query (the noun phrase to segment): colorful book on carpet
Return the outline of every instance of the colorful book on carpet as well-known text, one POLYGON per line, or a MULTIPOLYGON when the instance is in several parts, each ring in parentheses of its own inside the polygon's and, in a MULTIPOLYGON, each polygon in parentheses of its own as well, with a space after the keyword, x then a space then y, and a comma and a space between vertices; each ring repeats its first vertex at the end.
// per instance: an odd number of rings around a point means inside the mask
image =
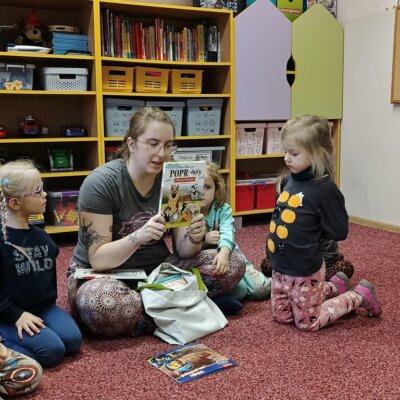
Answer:
POLYGON ((159 213, 163 216, 166 221, 166 228, 171 228, 185 226, 189 226, 192 218, 200 212, 202 200, 206 167, 206 161, 184 161, 182 162, 166 162, 163 167, 162 188, 160 195, 159 213))
POLYGON ((148 358, 148 362, 155 367, 172 378, 179 383, 185 383, 202 377, 209 374, 225 370, 230 367, 236 366, 236 363, 229 358, 220 354, 203 344, 197 343, 183 345, 148 358))
POLYGON ((113 270, 101 272, 98 272, 92 269, 84 268, 77 268, 74 275, 74 279, 82 279, 87 280, 94 279, 102 277, 111 277, 116 279, 125 280, 146 280, 147 276, 144 270, 140 269, 127 269, 113 270))

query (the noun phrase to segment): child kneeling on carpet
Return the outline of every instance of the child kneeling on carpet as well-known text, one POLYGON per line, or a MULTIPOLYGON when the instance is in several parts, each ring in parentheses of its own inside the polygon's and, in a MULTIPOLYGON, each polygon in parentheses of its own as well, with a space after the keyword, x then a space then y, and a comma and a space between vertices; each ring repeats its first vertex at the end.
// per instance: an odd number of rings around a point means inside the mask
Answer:
POLYGON ((325 279, 326 267, 322 255, 320 239, 337 240, 345 240, 348 233, 348 219, 343 195, 333 181, 334 173, 334 164, 333 147, 328 120, 315 116, 301 116, 286 122, 282 129, 282 138, 285 151, 285 161, 288 171, 282 182, 282 190, 273 213, 270 225, 270 232, 267 242, 267 251, 272 264, 272 289, 271 294, 273 318, 279 323, 289 323, 294 321, 297 328, 304 331, 315 331, 329 324, 359 307, 365 308, 370 316, 379 317, 382 311, 372 284, 366 280, 361 280, 354 290, 350 290, 348 277, 342 272, 338 272, 327 283, 325 279), (336 295, 334 299, 323 300, 336 295))
POLYGON ((227 195, 225 181, 219 173, 216 165, 212 163, 208 163, 205 178, 201 212, 204 214, 207 230, 204 241, 203 248, 217 248, 218 252, 213 261, 215 267, 215 274, 225 274, 229 267, 229 259, 230 255, 233 250, 239 251, 242 257, 245 259, 246 269, 245 275, 231 294, 227 296, 218 297, 213 299, 225 313, 233 314, 242 308, 239 301, 246 297, 250 299, 262 299, 266 297, 270 294, 270 279, 266 278, 261 272, 256 270, 250 262, 248 261, 235 242, 235 236, 234 221, 230 205, 226 203, 226 199, 227 195))
POLYGON ((42 369, 39 363, 32 359, 18 352, 7 348, 2 344, 0 342, 0 396, 3 395, 9 397, 19 396, 33 392, 36 389, 40 382, 42 377, 42 369))
POLYGON ((58 247, 44 230, 29 224, 29 216, 33 214, 41 214, 45 212, 47 194, 44 190, 39 171, 32 162, 24 160, 10 162, 0 167, 0 209, 1 223, 0 228, 3 238, 0 243, 0 334, 6 346, 38 361, 42 367, 53 367, 60 363, 64 357, 74 355, 79 351, 82 341, 80 330, 70 315, 56 305, 57 292, 56 277, 56 260, 59 251, 58 247))

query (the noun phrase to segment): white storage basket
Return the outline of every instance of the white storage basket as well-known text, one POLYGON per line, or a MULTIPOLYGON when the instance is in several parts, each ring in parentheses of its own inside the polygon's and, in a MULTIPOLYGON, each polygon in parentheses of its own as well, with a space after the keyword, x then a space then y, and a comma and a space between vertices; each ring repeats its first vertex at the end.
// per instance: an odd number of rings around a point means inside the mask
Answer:
POLYGON ((43 90, 78 91, 88 91, 88 68, 67 68, 47 67, 42 69, 43 90))

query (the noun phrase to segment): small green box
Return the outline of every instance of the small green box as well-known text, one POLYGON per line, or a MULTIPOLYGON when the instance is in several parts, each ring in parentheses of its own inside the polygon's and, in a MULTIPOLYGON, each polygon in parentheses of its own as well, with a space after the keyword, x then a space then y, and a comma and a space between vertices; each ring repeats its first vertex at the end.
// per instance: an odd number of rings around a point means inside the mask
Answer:
POLYGON ((277 0, 277 8, 280 9, 283 14, 292 22, 303 13, 304 9, 303 0, 277 0))

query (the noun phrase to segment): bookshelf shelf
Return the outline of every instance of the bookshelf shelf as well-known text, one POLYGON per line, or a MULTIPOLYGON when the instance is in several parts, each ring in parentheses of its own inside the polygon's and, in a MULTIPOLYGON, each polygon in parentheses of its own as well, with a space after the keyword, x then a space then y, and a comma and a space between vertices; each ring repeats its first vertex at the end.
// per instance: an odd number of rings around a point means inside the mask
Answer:
MULTIPOLYGON (((35 160, 43 172, 41 174, 47 189, 79 187, 83 180, 94 168, 105 162, 105 147, 114 142, 116 146, 122 142, 122 137, 104 137, 104 99, 110 97, 164 101, 193 99, 220 98, 224 100, 221 115, 221 136, 179 136, 175 139, 189 147, 208 146, 222 144, 225 148, 221 170, 226 180, 231 195, 234 167, 231 163, 232 141, 234 136, 233 87, 233 12, 225 10, 139 2, 124 0, 56 0, 37 0, 34 6, 45 27, 54 24, 76 26, 87 36, 90 55, 66 55, 8 52, 2 46, 0 53, 0 63, 21 63, 34 64, 36 68, 34 75, 34 90, 10 91, 0 89, 0 123, 10 131, 9 137, 0 141, 0 148, 7 151, 7 159, 14 159, 19 156, 27 156, 35 160), (102 54, 102 12, 107 8, 138 22, 149 23, 158 18, 180 29, 184 26, 193 28, 202 23, 213 24, 220 33, 220 62, 175 61, 109 57, 102 54), (203 69, 203 92, 199 94, 173 93, 133 93, 102 91, 102 66, 150 66, 169 69, 203 69), (42 91, 35 82, 41 67, 84 67, 89 69, 89 91, 42 91), (50 172, 48 167, 47 150, 53 147, 66 147, 72 149, 76 171, 50 172), (32 115, 39 124, 48 128, 49 135, 36 138, 20 138, 18 134, 20 123, 26 115, 32 115), (64 125, 80 125, 87 129, 87 137, 77 138, 65 138, 61 134, 64 125)), ((32 7, 32 0, 0 0, 0 12, 4 17, 2 23, 9 25, 23 19, 32 7)), ((78 227, 46 226, 48 233, 75 232, 78 227)))
POLYGON ((50 234, 64 233, 73 232, 78 232, 79 228, 78 226, 58 226, 49 225, 45 226, 45 231, 50 234))

